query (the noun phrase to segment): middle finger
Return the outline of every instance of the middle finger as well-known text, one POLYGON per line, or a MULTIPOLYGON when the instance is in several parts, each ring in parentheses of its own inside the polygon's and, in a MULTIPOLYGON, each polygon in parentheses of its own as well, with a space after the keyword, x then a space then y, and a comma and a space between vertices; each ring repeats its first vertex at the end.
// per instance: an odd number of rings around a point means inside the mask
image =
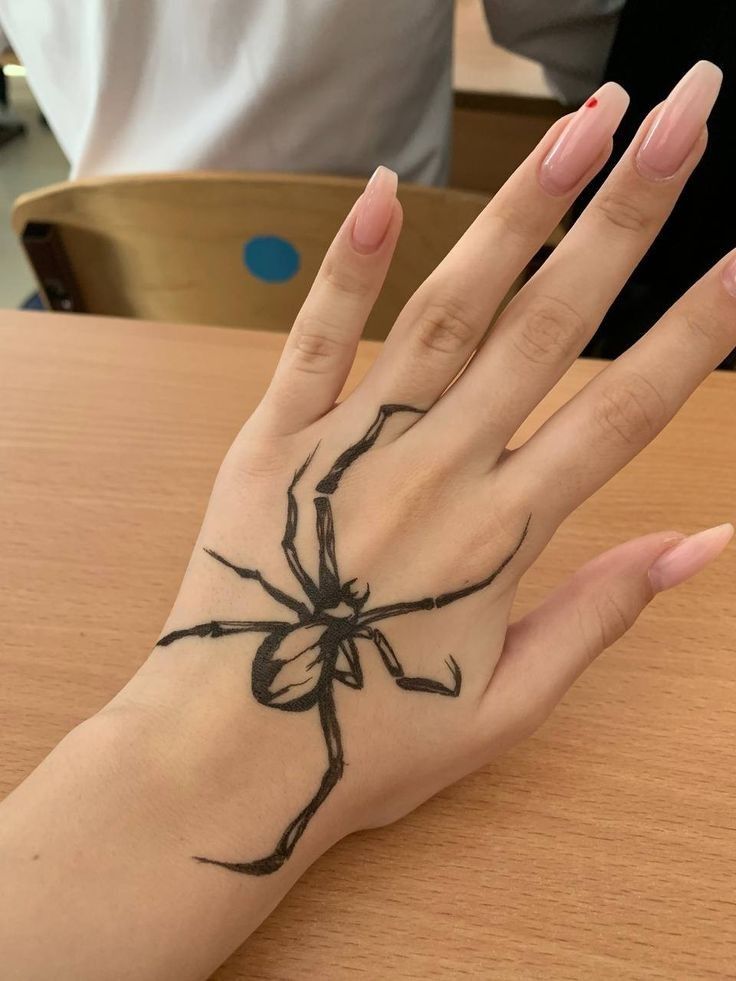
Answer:
POLYGON ((616 83, 605 83, 592 98, 597 104, 595 117, 585 108, 557 123, 499 191, 442 262, 414 294, 398 318, 376 362, 351 400, 360 395, 373 406, 377 401, 406 403, 425 409, 435 403, 480 343, 497 309, 511 285, 567 211, 580 191, 601 167, 611 152, 611 137, 628 106, 628 96, 616 83))

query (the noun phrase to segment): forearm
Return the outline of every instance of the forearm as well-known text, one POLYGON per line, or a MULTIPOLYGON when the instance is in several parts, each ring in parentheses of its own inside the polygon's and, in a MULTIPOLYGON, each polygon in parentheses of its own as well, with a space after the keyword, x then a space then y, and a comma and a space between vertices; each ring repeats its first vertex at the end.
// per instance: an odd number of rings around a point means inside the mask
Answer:
MULTIPOLYGON (((267 849, 286 805, 279 801, 284 782, 271 773, 270 782, 263 779, 266 762, 233 757, 211 731, 228 723, 206 709, 181 706, 180 725, 166 715, 123 709, 104 712, 71 732, 31 776, 0 806, 0 941, 5 979, 47 978, 51 957, 56 981, 115 978, 191 980, 208 976, 264 919, 326 843, 313 834, 292 862, 275 876, 239 876, 198 863, 191 857, 207 849, 220 856, 241 857, 244 841, 267 849), (197 746, 197 736, 206 729, 211 735, 197 746)), ((237 729, 253 726, 251 746, 259 746, 257 724, 241 718, 237 729)))

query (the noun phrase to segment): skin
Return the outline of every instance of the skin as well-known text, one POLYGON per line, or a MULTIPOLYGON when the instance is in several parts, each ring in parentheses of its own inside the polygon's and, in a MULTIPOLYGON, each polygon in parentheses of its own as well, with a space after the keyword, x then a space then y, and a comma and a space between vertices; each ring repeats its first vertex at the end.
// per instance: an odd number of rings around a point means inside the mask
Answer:
MULTIPOLYGON (((97 715, 72 732, 0 808, 0 941, 5 979, 46 978, 52 949, 55 979, 203 979, 263 920, 310 864, 337 840, 362 828, 387 824, 534 731, 586 666, 630 626, 657 591, 691 576, 725 547, 731 531, 720 528, 691 545, 678 532, 655 532, 597 557, 521 622, 508 623, 516 587, 566 516, 641 451, 736 343, 736 299, 721 279, 727 258, 693 287, 636 348, 608 367, 519 450, 504 449, 518 426, 584 347, 608 305, 660 229, 706 146, 704 129, 676 174, 666 180, 648 181, 633 164, 640 135, 580 221, 486 337, 488 322, 507 289, 605 159, 606 150, 569 194, 548 194, 537 180, 542 160, 566 122, 557 124, 405 307, 373 368, 350 396, 338 403, 362 328, 388 268, 401 225, 401 208, 393 202, 384 238, 372 252, 356 246, 352 234, 360 201, 338 233, 290 335, 270 386, 220 466, 200 535, 163 634, 213 619, 283 620, 285 611, 254 582, 243 581, 205 550, 254 568, 289 593, 296 588, 281 551, 287 486, 317 445, 300 504, 308 516, 315 483, 365 430, 382 404, 402 403, 427 411, 392 416, 376 446, 345 474, 333 503, 341 577, 371 588, 371 605, 440 594, 482 579, 514 550, 531 514, 524 545, 490 587, 442 609, 418 612, 382 625, 408 673, 449 681, 445 659, 451 654, 462 667, 463 688, 457 699, 403 690, 388 676, 373 646, 361 647, 364 690, 335 687, 348 768, 279 872, 256 878, 192 862, 193 854, 245 860, 266 853, 313 791, 326 763, 323 736, 313 712, 282 713, 252 698, 250 669, 262 636, 188 637, 154 651, 123 691, 97 715), (476 349, 475 360, 446 394, 447 388, 476 349)), ((316 561, 314 524, 304 519, 297 538, 306 563, 316 561)))

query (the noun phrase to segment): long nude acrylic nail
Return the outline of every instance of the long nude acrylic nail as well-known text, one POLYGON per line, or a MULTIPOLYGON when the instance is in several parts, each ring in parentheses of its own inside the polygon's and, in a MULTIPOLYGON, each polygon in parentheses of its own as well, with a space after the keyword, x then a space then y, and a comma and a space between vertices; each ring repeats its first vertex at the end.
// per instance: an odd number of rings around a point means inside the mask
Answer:
POLYGON ((651 179, 660 180, 673 176, 684 163, 696 142, 710 114, 720 90, 723 74, 717 66, 707 61, 700 61, 685 75, 673 90, 658 112, 636 155, 636 167, 642 175, 651 179))
POLYGON ((379 166, 369 181, 358 203, 352 234, 352 242, 356 250, 365 254, 375 252, 380 246, 386 234, 393 211, 398 182, 397 173, 383 166, 379 166))
POLYGON ((571 192, 588 172, 606 148, 625 113, 629 103, 629 97, 623 88, 616 83, 608 82, 595 92, 570 120, 543 161, 539 171, 539 182, 543 189, 552 195, 562 195, 571 192))
POLYGON ((649 569, 649 578, 655 592, 660 592, 678 585, 696 574, 723 551, 733 537, 734 528, 729 522, 689 536, 671 548, 658 558, 649 569))

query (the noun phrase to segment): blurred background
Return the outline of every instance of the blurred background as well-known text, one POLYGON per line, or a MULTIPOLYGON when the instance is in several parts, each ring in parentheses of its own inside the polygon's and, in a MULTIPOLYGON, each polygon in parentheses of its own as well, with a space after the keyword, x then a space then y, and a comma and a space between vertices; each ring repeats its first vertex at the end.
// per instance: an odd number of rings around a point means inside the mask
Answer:
POLYGON ((11 209, 16 198, 24 192, 65 180, 68 174, 69 166, 53 135, 41 119, 40 113, 26 80, 24 68, 10 62, 11 56, 6 50, 3 69, 7 96, 7 106, 0 115, 4 132, 0 149, 0 307, 16 307, 36 289, 36 283, 21 246, 10 224, 11 209))
POLYGON ((733 246, 736 202, 730 191, 736 148, 730 129, 736 100, 736 72, 732 72, 736 15, 734 0, 703 0, 696 14, 686 5, 671 5, 665 18, 655 0, 427 0, 422 5, 377 0, 371 8, 358 0, 324 0, 292 9, 277 0, 256 0, 245 8, 228 0, 186 6, 160 0, 140 9, 94 0, 81 9, 69 0, 39 0, 31 9, 0 0, 2 81, 0 119, 0 305, 287 331, 340 222, 378 163, 397 170, 406 221, 384 290, 366 327, 366 337, 383 338, 404 303, 557 118, 579 106, 606 79, 623 84, 632 104, 614 139, 613 155, 515 284, 517 290, 559 242, 635 134, 641 119, 698 59, 711 59, 726 72, 720 98, 709 121, 709 148, 661 234, 610 310, 583 355, 613 358, 635 342, 692 283, 733 246), (35 92, 51 124, 51 131, 30 91, 35 92))
MULTIPOLYGON (((33 273, 10 222, 11 209, 16 198, 24 192, 66 180, 70 165, 42 117, 27 82, 26 70, 8 47, 2 56, 6 90, 6 105, 0 112, 4 135, 0 135, 0 280, 0 307, 17 307, 38 288, 33 273)), ((553 98, 540 65, 529 59, 506 50, 493 43, 481 0, 456 0, 455 7, 453 74, 454 91, 462 96, 467 93, 496 94, 527 100, 541 121, 532 120, 528 137, 520 135, 524 146, 536 137, 550 115, 554 116, 561 111, 553 98), (537 104, 534 100, 550 100, 550 105, 537 104)), ((482 171, 484 161, 475 158, 471 164, 482 171)), ((514 104, 505 107, 510 115, 514 104)), ((479 181, 470 180, 476 188, 479 181)))

